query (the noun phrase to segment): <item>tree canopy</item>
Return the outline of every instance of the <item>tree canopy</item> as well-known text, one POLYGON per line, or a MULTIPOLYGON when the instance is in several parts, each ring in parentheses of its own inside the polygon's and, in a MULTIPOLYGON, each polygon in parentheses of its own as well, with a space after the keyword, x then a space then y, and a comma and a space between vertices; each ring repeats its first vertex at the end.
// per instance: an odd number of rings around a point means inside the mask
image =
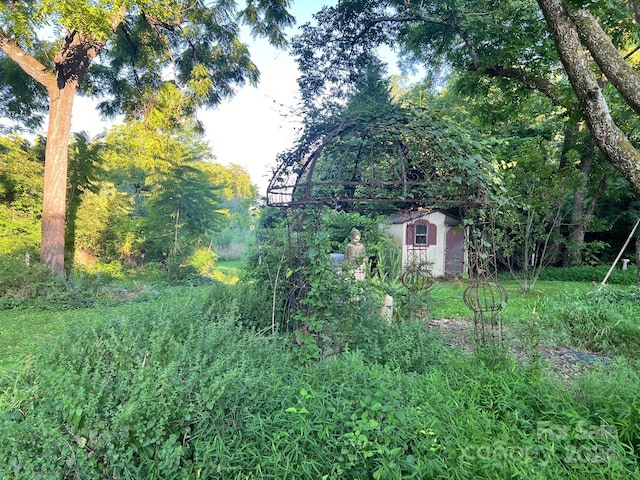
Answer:
POLYGON ((362 74, 343 106, 334 106, 330 115, 309 116, 304 133, 295 147, 281 155, 281 164, 268 188, 268 201, 273 205, 296 205, 308 203, 332 204, 351 210, 354 204, 383 203, 373 208, 379 211, 390 208, 394 211, 402 205, 423 205, 448 207, 481 202, 486 185, 492 182, 491 156, 486 144, 476 140, 472 134, 453 119, 418 99, 407 98, 402 102, 391 98, 391 84, 381 77, 381 72, 375 67, 369 66, 362 74))
POLYGON ((310 108, 326 108, 317 99, 336 99, 353 84, 363 66, 376 57, 378 46, 387 45, 396 50, 408 66, 417 65, 426 69, 434 80, 437 73, 453 73, 467 86, 493 84, 512 94, 524 95, 526 91, 539 92, 553 104, 564 108, 568 116, 578 116, 584 119, 598 147, 604 155, 625 177, 636 194, 640 193, 640 153, 630 139, 631 131, 623 131, 620 117, 613 118, 611 106, 617 95, 624 100, 625 108, 635 110, 638 76, 634 67, 637 60, 637 15, 627 2, 619 1, 583 4, 563 3, 550 0, 515 2, 487 2, 483 0, 468 2, 408 2, 401 0, 346 0, 333 7, 325 7, 316 15, 317 25, 306 24, 301 35, 294 42, 294 51, 303 73, 300 82, 304 98, 310 108), (615 95, 606 87, 614 85, 615 95))

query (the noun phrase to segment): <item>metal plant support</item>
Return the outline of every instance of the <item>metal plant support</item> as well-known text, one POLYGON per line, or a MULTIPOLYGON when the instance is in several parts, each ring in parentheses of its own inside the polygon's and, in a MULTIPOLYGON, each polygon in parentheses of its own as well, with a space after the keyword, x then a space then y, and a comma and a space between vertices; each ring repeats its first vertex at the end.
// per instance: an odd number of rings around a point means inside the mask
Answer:
POLYGON ((413 266, 408 267, 401 276, 401 282, 408 292, 408 306, 411 316, 416 316, 423 319, 429 315, 428 296, 428 291, 434 283, 431 273, 426 264, 418 264, 413 266))
POLYGON ((465 289, 463 296, 464 303, 473 313, 474 330, 476 341, 485 346, 488 342, 495 343, 501 343, 503 336, 502 311, 508 300, 508 295, 505 287, 498 283, 493 220, 492 216, 483 213, 476 215, 476 220, 470 228, 469 237, 469 272, 472 283, 465 289))

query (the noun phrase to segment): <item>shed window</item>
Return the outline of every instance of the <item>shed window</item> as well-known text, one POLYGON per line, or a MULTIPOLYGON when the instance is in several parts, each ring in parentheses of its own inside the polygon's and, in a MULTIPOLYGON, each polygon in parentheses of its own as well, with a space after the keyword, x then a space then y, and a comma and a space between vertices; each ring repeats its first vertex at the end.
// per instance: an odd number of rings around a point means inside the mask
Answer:
POLYGON ((428 225, 415 225, 415 234, 414 245, 427 245, 428 233, 428 225))

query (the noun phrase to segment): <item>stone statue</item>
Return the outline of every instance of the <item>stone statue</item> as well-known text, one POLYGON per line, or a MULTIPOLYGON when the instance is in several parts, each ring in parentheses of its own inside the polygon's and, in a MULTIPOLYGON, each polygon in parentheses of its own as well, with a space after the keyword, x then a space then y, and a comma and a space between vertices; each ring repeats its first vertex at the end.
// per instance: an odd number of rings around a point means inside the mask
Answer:
POLYGON ((353 228, 350 233, 350 241, 345 248, 344 259, 344 264, 349 266, 356 280, 364 280, 365 278, 366 261, 367 261, 365 246, 360 242, 361 236, 360 230, 353 228))

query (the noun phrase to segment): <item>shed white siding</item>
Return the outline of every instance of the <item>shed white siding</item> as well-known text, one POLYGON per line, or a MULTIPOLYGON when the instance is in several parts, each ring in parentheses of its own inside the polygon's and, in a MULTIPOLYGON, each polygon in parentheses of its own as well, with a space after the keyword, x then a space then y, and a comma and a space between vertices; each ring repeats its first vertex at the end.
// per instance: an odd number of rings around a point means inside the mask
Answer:
POLYGON ((409 214, 392 218, 389 230, 394 243, 402 248, 402 261, 403 269, 413 265, 426 265, 434 277, 461 274, 466 263, 466 252, 464 246, 464 234, 460 233, 460 220, 439 211, 416 211, 409 214), (449 238, 450 245, 446 245, 449 238))

